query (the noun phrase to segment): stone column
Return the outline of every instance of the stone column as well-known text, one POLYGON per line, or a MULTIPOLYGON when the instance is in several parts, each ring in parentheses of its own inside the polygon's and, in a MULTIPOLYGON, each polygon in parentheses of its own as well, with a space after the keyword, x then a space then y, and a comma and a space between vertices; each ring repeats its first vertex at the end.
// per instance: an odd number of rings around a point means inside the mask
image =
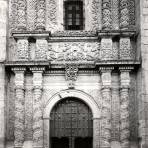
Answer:
POLYGON ((42 75, 44 70, 44 68, 39 68, 35 67, 30 69, 33 73, 33 84, 34 90, 33 107, 33 148, 43 148, 43 127, 42 110, 41 105, 42 101, 41 103, 42 91, 42 81, 43 79, 42 75))
POLYGON ((45 0, 40 0, 38 1, 37 2, 37 16, 36 29, 39 30, 45 30, 45 0))
POLYGON ((93 148, 100 148, 100 118, 94 118, 93 121, 93 148))
POLYGON ((15 72, 15 91, 16 95, 15 102, 15 115, 14 132, 14 138, 15 136, 14 147, 17 148, 21 148, 23 147, 24 139, 24 100, 25 102, 24 95, 24 73, 26 69, 24 68, 15 68, 11 69, 15 72))
POLYGON ((122 30, 127 29, 129 28, 129 16, 128 1, 130 0, 120 0, 120 29, 124 29, 122 30))
POLYGON ((121 84, 120 93, 120 134, 121 148, 129 148, 130 145, 129 140, 130 135, 129 116, 129 96, 130 80, 130 68, 126 67, 120 67, 119 69, 121 73, 120 74, 120 86, 121 84))
POLYGON ((100 55, 101 53, 100 57, 101 55, 101 60, 111 60, 112 58, 112 49, 113 45, 112 38, 107 38, 103 37, 101 40, 101 51, 100 55))
POLYGON ((26 38, 21 38, 17 40, 17 51, 16 56, 17 60, 27 60, 29 58, 28 51, 29 53, 28 48, 28 39, 26 38))
POLYGON ((101 148, 110 148, 111 146, 110 139, 111 141, 111 72, 113 68, 114 67, 100 67, 102 83, 102 114, 101 118, 102 116, 101 127, 101 148))
POLYGON ((102 0, 102 29, 106 30, 110 30, 112 27, 111 22, 112 24, 111 13, 111 0, 102 0))
POLYGON ((18 24, 17 25, 19 30, 26 30, 26 0, 18 0, 18 24))

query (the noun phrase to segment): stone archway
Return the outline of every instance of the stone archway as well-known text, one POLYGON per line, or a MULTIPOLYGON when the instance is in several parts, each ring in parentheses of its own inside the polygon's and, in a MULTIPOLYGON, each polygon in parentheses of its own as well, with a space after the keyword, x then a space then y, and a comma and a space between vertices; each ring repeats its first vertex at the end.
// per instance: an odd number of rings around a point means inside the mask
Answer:
POLYGON ((44 131, 44 147, 49 148, 50 146, 50 140, 49 142, 50 137, 49 133, 50 127, 50 116, 49 118, 52 109, 58 101, 59 101, 63 99, 71 97, 80 99, 81 100, 87 104, 90 108, 92 112, 93 120, 93 129, 96 129, 94 130, 93 131, 93 148, 98 147, 99 147, 100 143, 100 120, 101 112, 99 107, 93 98, 89 95, 82 91, 76 90, 63 90, 65 91, 61 91, 53 96, 53 97, 49 99, 43 113, 44 131))

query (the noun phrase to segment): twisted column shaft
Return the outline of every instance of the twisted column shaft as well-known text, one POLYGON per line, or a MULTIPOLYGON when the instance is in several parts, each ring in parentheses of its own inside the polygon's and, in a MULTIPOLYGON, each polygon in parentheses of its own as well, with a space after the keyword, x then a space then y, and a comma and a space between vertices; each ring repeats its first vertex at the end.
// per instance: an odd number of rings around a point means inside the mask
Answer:
POLYGON ((15 115, 14 132, 14 136, 15 138, 14 143, 14 147, 17 148, 21 148, 23 147, 24 139, 24 100, 25 102, 24 97, 24 74, 25 68, 15 68, 11 69, 15 72, 15 85, 16 89, 15 91, 16 95, 15 102, 15 115))

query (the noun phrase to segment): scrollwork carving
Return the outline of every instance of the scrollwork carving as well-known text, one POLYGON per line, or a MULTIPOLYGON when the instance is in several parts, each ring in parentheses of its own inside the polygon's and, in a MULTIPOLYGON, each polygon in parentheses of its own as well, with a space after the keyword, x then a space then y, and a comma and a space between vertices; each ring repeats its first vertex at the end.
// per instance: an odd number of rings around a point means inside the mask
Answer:
POLYGON ((18 0, 18 29, 21 30, 26 30, 26 0, 18 0))
POLYGON ((26 39, 18 39, 17 44, 17 59, 20 60, 27 60, 28 58, 28 40, 26 39))
POLYGON ((38 1, 37 2, 37 16, 36 29, 39 30, 45 30, 45 0, 40 0, 38 1))
POLYGON ((120 0, 120 29, 128 29, 129 27, 129 13, 128 4, 128 0, 120 0))
POLYGON ((111 17, 111 0, 102 0, 102 29, 109 30, 110 30, 112 26, 111 23, 112 22, 111 17))

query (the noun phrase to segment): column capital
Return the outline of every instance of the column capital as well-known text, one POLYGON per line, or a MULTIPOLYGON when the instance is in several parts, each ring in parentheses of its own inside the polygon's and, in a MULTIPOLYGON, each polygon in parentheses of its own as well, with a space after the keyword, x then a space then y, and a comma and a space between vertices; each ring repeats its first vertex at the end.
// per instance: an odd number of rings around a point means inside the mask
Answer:
POLYGON ((31 66, 30 71, 32 71, 32 73, 43 73, 45 71, 45 67, 32 67, 31 66))
POLYGON ((10 69, 16 74, 17 73, 23 73, 27 70, 26 69, 25 67, 14 67, 10 69))
POLYGON ((102 73, 110 72, 111 74, 112 70, 114 70, 114 67, 99 67, 99 71, 102 73))
POLYGON ((122 72, 129 72, 135 69, 133 68, 135 67, 129 66, 121 66, 120 68, 119 66, 119 71, 122 72))

